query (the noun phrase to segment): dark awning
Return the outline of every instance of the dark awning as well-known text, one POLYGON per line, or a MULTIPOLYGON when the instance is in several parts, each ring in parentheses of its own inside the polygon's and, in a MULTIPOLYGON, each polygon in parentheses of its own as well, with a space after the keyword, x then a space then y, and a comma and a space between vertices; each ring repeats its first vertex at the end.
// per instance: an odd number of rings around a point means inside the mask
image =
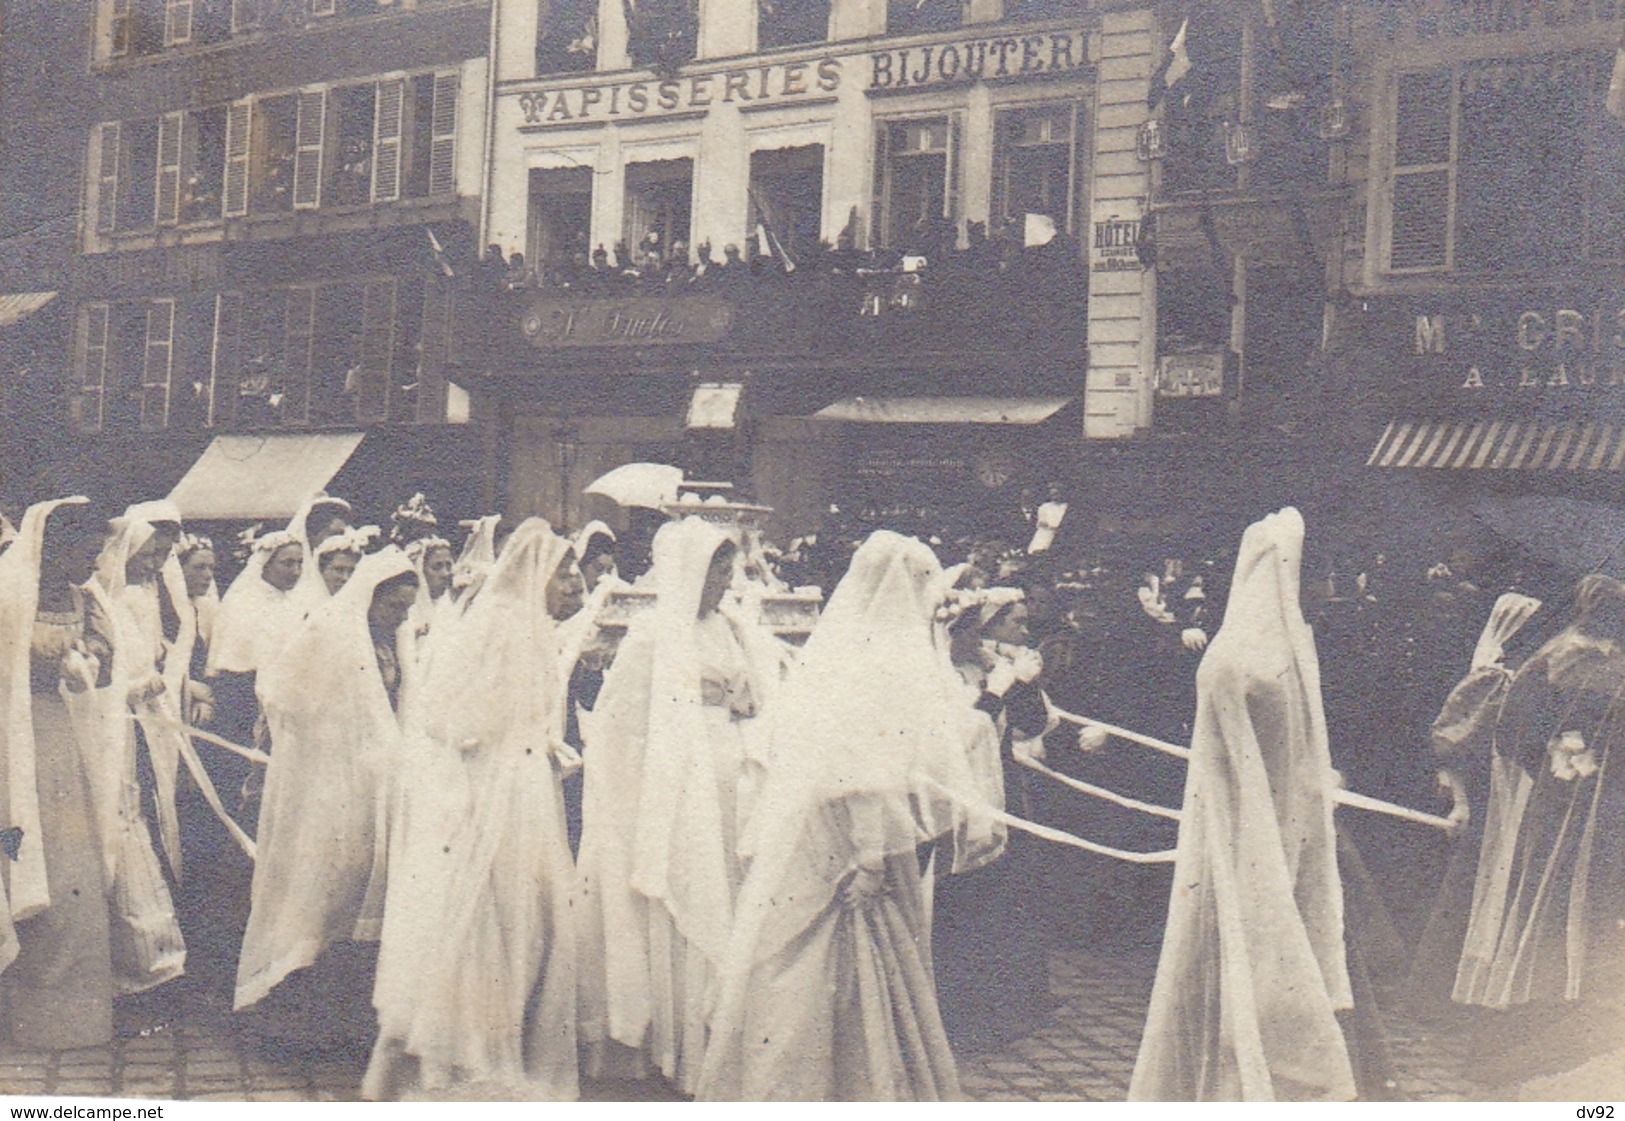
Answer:
POLYGON ((1367 460, 1367 466, 1386 468, 1451 468, 1488 470, 1619 471, 1625 468, 1625 425, 1603 422, 1504 419, 1465 422, 1395 421, 1389 424, 1367 460))

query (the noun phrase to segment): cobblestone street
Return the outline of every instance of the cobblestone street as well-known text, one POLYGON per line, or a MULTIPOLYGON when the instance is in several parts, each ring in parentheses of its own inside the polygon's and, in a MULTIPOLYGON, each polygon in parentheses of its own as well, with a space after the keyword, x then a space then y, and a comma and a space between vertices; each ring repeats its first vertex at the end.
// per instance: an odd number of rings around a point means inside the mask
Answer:
MULTIPOLYGON (((0 1049, 0 1090, 14 1094, 213 1100, 354 1100, 364 1064, 360 1058, 279 1060, 238 1039, 223 1010, 188 1000, 174 1023, 142 1034, 132 1030, 107 1047, 50 1054, 0 1049)), ((1001 1051, 964 1058, 961 1063, 962 1086, 970 1098, 989 1101, 1121 1101, 1125 1097, 1151 987, 1155 961, 1145 953, 1127 958, 1064 950, 1050 955, 1050 985, 1056 1004, 1047 1024, 1001 1051)), ((1542 1069, 1476 1062, 1462 1018, 1426 1025, 1391 1016, 1386 1023, 1401 1096, 1415 1100, 1498 1100, 1515 1094, 1517 1085, 1542 1069)), ((597 1100, 662 1099, 670 1096, 660 1084, 589 1083, 583 1085, 583 1097, 597 1100)))

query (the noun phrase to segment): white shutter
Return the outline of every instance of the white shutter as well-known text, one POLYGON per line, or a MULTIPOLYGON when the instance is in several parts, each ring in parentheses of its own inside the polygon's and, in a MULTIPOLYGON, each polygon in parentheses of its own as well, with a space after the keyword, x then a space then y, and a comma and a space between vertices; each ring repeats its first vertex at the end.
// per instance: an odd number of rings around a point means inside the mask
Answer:
POLYGON ((206 424, 210 427, 235 418, 236 403, 239 399, 242 373, 241 322, 243 299, 241 292, 225 291, 217 294, 216 300, 206 424), (230 402, 224 411, 221 407, 223 402, 230 402))
POLYGON ((377 84, 373 165, 372 200, 376 202, 394 201, 400 198, 400 184, 403 111, 406 81, 398 78, 382 80, 377 84))
POLYGON ((253 105, 249 98, 233 103, 227 109, 225 152, 225 167, 223 181, 223 216, 228 218, 246 216, 248 209, 250 170, 250 139, 252 127, 253 105))
POLYGON ((238 33, 259 28, 261 21, 260 10, 261 0, 232 0, 231 21, 232 33, 238 33))
POLYGON ((187 44, 192 40, 194 0, 165 0, 164 25, 164 45, 168 47, 187 44))
POLYGON ((77 390, 74 399, 74 425, 82 432, 99 432, 102 428, 107 364, 110 309, 107 303, 92 303, 83 306, 80 311, 76 344, 77 390))
POLYGON ((454 193, 456 186, 456 139, 459 78, 458 71, 435 74, 433 88, 429 183, 430 196, 454 193))
POLYGON ((178 222, 181 172, 181 157, 186 116, 184 112, 174 112, 160 116, 158 133, 155 225, 173 225, 178 222))
POLYGON ((299 94, 297 104, 296 145, 293 184, 293 205, 295 209, 314 209, 320 205, 326 108, 326 89, 306 90, 299 94))
POLYGON ((108 0, 109 22, 109 57, 117 58, 128 56, 131 46, 133 30, 132 5, 133 0, 108 0))
POLYGON ((284 379, 281 386, 273 386, 273 391, 280 389, 284 396, 281 406, 282 422, 288 425, 303 425, 309 423, 313 356, 315 301, 316 289, 306 285, 288 290, 284 326, 284 379))
POLYGON ((160 430, 167 428, 173 368, 175 299, 154 300, 148 307, 146 324, 146 341, 143 364, 140 406, 140 426, 145 431, 160 430))
POLYGON ((96 205, 96 231, 101 234, 108 234, 115 231, 119 188, 119 174, 121 147, 121 126, 119 122, 109 122, 99 125, 98 148, 99 166, 97 176, 96 205))
POLYGON ((388 419, 395 336, 395 319, 397 292, 395 277, 367 281, 363 288, 360 360, 356 386, 356 418, 359 423, 381 422, 388 419))

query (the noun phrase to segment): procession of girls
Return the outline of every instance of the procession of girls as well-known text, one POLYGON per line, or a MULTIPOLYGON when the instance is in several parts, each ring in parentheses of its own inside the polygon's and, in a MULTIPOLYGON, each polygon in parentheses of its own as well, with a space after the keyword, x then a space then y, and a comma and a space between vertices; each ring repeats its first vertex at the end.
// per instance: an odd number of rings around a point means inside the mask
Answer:
MULTIPOLYGON (((918 540, 878 530, 858 546, 803 647, 789 645, 762 622, 763 569, 748 538, 697 516, 668 520, 639 551, 596 522, 568 539, 541 520, 475 522, 460 550, 438 535, 420 499, 398 510, 394 538, 356 526, 344 501, 316 495, 287 526, 254 538, 247 565, 222 598, 214 589, 214 545, 186 533, 172 505, 146 502, 113 519, 80 498, 31 506, 0 557, 0 806, 9 846, 0 919, 0 1014, 14 1043, 48 1049, 94 1046, 112 1037, 114 999, 159 989, 184 973, 229 995, 242 1023, 265 1040, 310 1049, 370 1046, 364 1097, 575 1099, 582 1079, 659 1079, 699 1099, 945 1099, 961 1096, 954 1052, 999 1043, 1042 1019, 1046 987, 1019 759, 1058 723, 1025 640, 1019 592, 981 587, 918 540), (617 588, 653 601, 617 629, 602 625, 617 588)), ((1331 769, 1313 640, 1297 602, 1304 523, 1289 509, 1247 530, 1223 621, 1204 657, 1177 852, 1103 854, 1174 862, 1177 886, 1131 1097, 1347 1098, 1368 1090, 1357 945, 1346 947, 1331 769)), ((1586 586, 1581 620, 1529 664, 1550 667, 1539 682, 1506 676, 1495 789, 1457 999, 1493 1005, 1586 995, 1617 962, 1619 761, 1625 586, 1586 586)))

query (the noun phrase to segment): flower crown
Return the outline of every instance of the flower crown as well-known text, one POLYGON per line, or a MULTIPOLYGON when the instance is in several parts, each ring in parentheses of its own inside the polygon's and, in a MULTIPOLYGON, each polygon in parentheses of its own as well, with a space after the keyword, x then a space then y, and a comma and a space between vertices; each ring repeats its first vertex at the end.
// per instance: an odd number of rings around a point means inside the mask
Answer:
POLYGON ((397 507, 391 518, 393 524, 391 539, 394 543, 402 544, 430 535, 430 531, 438 525, 438 519, 423 493, 418 491, 406 502, 397 507))
POLYGON ((451 543, 442 537, 431 535, 414 539, 407 544, 404 551, 409 559, 415 564, 420 563, 426 556, 428 552, 438 548, 450 551, 452 547, 451 543))
POLYGON ((1024 592, 1018 588, 1003 586, 991 586, 982 588, 955 588, 947 590, 943 602, 934 613, 937 621, 950 625, 966 614, 973 611, 980 615, 983 623, 989 621, 1001 608, 1025 599, 1024 592))
POLYGON ((348 528, 325 539, 314 551, 316 558, 339 552, 364 553, 381 532, 377 526, 365 526, 348 528))
MULTIPOLYGON (((268 557, 280 549, 289 545, 302 545, 299 536, 290 530, 283 529, 257 536, 250 536, 247 541, 253 553, 263 553, 268 557)), ((252 534, 252 530, 247 532, 252 534)))
POLYGON ((183 561, 194 553, 205 550, 214 551, 214 543, 210 537, 183 532, 177 544, 176 552, 178 557, 183 561))

